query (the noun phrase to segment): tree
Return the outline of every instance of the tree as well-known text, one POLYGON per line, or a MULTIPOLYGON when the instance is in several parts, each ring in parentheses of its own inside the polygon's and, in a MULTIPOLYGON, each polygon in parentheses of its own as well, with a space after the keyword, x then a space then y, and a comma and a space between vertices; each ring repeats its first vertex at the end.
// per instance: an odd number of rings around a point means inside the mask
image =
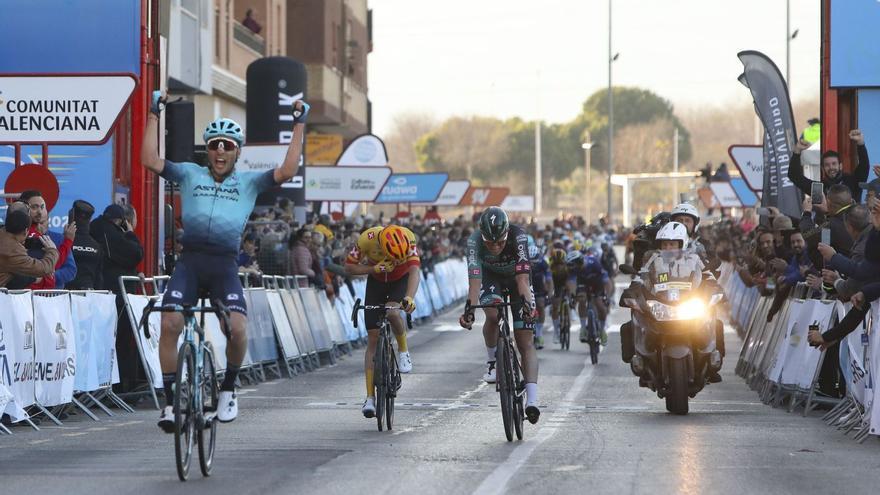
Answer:
POLYGON ((422 136, 416 144, 417 162, 421 170, 447 171, 452 178, 468 178, 478 183, 492 179, 496 180, 508 155, 508 132, 503 122, 495 118, 479 117, 452 117, 437 128, 422 136))
POLYGON ((391 130, 384 140, 389 159, 389 164, 395 171, 404 172, 418 172, 418 158, 415 148, 416 143, 421 137, 437 127, 439 123, 433 115, 424 113, 406 113, 395 116, 391 130))

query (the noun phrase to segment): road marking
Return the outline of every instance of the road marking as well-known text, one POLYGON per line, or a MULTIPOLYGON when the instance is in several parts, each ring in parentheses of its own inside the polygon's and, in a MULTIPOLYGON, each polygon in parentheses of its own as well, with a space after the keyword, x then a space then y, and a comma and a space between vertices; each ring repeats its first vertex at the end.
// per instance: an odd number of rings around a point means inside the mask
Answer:
POLYGON ((89 433, 85 432, 78 432, 76 433, 69 433, 61 434, 61 436, 68 437, 76 437, 86 435, 89 433))
MULTIPOLYGON (((493 471, 478 487, 472 494, 476 495, 500 494, 505 492, 506 485, 531 456, 535 449, 555 434, 558 430, 555 424, 540 427, 536 435, 523 441, 512 451, 508 458, 493 471)), ((587 358, 581 371, 566 394, 557 411, 545 423, 564 421, 571 412, 576 409, 574 401, 582 391, 593 374, 594 367, 587 358)))
POLYGON ((45 443, 50 442, 53 440, 51 439, 44 439, 42 440, 36 440, 28 442, 31 445, 37 445, 45 443))

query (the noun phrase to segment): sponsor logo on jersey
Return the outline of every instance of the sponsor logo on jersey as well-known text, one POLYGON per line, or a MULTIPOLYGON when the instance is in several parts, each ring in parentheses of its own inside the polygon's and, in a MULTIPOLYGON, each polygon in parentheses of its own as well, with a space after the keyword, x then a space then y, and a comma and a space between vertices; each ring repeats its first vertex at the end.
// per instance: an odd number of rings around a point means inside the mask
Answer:
POLYGON ((224 187, 220 186, 214 187, 202 185, 197 185, 194 187, 194 191, 199 192, 199 191, 206 192, 214 194, 222 194, 239 195, 240 193, 238 188, 230 187, 224 187))

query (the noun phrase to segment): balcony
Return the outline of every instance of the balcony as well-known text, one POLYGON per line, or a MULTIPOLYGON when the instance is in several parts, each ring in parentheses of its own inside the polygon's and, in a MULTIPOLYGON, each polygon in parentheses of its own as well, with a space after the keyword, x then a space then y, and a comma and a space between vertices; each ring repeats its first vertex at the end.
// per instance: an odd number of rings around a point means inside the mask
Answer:
POLYGON ((252 32, 252 31, 237 21, 232 21, 233 25, 233 34, 234 40, 240 43, 249 49, 254 51, 261 57, 266 55, 266 40, 261 36, 252 32))

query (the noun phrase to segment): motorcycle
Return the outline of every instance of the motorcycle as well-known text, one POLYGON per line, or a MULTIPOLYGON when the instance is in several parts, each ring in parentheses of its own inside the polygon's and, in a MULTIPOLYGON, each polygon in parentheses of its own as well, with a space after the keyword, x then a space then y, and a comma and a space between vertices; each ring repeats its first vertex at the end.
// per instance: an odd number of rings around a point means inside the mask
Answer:
POLYGON ((723 354, 716 348, 717 330, 715 306, 724 298, 715 282, 703 280, 702 263, 697 255, 689 251, 672 250, 655 252, 638 273, 631 265, 620 265, 621 272, 639 277, 621 294, 620 306, 631 308, 632 324, 629 329, 633 335, 620 335, 624 345, 623 360, 629 362, 632 372, 639 377, 639 385, 650 389, 666 400, 666 407, 669 412, 681 415, 688 414, 688 401, 703 389, 711 376, 716 376, 722 365, 723 354))

